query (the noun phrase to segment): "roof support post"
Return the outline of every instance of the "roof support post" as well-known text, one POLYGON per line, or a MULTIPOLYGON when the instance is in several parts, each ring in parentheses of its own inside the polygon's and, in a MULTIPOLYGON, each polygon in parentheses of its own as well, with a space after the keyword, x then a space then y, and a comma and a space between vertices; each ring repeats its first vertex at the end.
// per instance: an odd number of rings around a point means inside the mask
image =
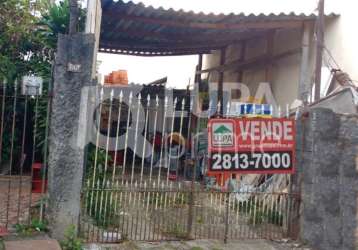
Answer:
MULTIPOLYGON (((276 32, 274 29, 273 31, 269 32, 267 36, 266 43, 266 55, 270 58, 273 56, 274 52, 274 40, 276 32)), ((266 65, 265 74, 265 81, 269 83, 270 84, 272 84, 273 78, 273 67, 271 63, 269 63, 266 65)))
POLYGON ((202 69, 202 64, 203 56, 204 55, 200 54, 198 56, 198 61, 197 70, 195 74, 195 84, 199 84, 201 81, 201 73, 197 73, 200 72, 202 69))
MULTIPOLYGON (((241 62, 245 61, 246 51, 246 40, 244 40, 243 42, 242 40, 240 51, 239 59, 241 62)), ((244 71, 241 69, 240 68, 238 72, 237 79, 238 83, 242 83, 243 79, 243 77, 244 71)))
MULTIPOLYGON (((220 71, 219 75, 218 84, 218 102, 220 102, 220 110, 218 110, 218 113, 221 115, 223 115, 224 106, 223 99, 223 87, 224 75, 224 71, 220 71)), ((223 66, 225 63, 226 51, 226 47, 225 47, 220 50, 220 66, 223 66)))
POLYGON ((309 75, 309 63, 310 47, 309 47, 311 31, 311 27, 308 23, 304 23, 302 29, 302 52, 301 57, 300 74, 299 78, 298 95, 298 99, 302 101, 304 105, 307 105, 308 101, 308 97, 310 92, 309 75))
POLYGON ((320 0, 319 3, 318 8, 319 14, 316 23, 316 40, 317 38, 316 45, 316 58, 315 77, 315 86, 314 101, 318 101, 320 99, 321 79, 322 58, 322 54, 324 45, 324 0, 320 0))

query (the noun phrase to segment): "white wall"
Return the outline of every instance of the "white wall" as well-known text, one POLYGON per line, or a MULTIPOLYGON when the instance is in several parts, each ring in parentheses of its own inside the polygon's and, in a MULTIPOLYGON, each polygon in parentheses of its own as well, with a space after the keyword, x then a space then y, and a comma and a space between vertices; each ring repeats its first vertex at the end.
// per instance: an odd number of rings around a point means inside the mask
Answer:
MULTIPOLYGON (((295 54, 279 60, 272 66, 273 78, 270 84, 277 103, 283 106, 290 104, 298 97, 298 87, 301 54, 295 54)), ((301 46, 301 29, 295 29, 293 30, 284 30, 276 33, 274 41, 274 49, 273 54, 276 55, 301 46)), ((246 84, 249 88, 251 97, 255 95, 259 82, 266 82, 266 72, 265 68, 249 70, 244 71, 243 79, 242 83, 246 84)), ((264 55, 266 50, 266 39, 262 39, 250 40, 247 46, 245 58, 248 59, 264 55)), ((205 69, 219 65, 220 59, 220 52, 216 50, 213 54, 204 56, 203 68, 205 69)), ((227 63, 240 57, 240 45, 233 45, 228 47, 226 55, 226 61, 227 63)), ((237 71, 227 71, 224 75, 224 82, 237 82, 238 76, 237 71)), ((218 73, 213 73, 210 78, 210 81, 217 83, 218 79, 218 73)))
POLYGON ((348 0, 332 1, 332 0, 328 2, 327 11, 333 11, 341 16, 337 18, 326 22, 325 45, 331 52, 333 56, 342 70, 349 74, 353 80, 358 80, 358 33, 357 28, 358 20, 358 16, 357 12, 358 8, 358 0, 348 0))
MULTIPOLYGON (((348 73, 352 80, 358 85, 358 32, 355 26, 358 24, 358 0, 347 0, 337 1, 329 0, 326 6, 326 14, 334 12, 340 16, 326 19, 325 26, 325 46, 333 57, 339 68, 348 73)), ((281 105, 291 104, 298 96, 298 90, 301 55, 296 55, 285 58, 279 61, 274 65, 273 70, 272 89, 277 102, 281 105)), ((287 50, 297 48, 301 46, 302 31, 300 29, 280 31, 276 34, 274 48, 274 54, 278 54, 287 50)), ((251 70, 244 73, 243 83, 247 84, 254 96, 258 83, 265 80, 265 70, 251 70)), ((312 84, 314 80, 315 44, 313 33, 311 34, 310 41, 308 84, 312 84)), ((248 58, 264 54, 266 45, 264 40, 251 41, 247 50, 248 58)), ((208 68, 219 65, 219 53, 216 52, 211 55, 206 56, 204 60, 204 67, 208 68)), ((231 59, 239 57, 239 45, 235 47, 230 46, 227 57, 231 59)), ((224 81, 237 81, 237 73, 226 71, 224 81)), ((323 66, 326 66, 328 61, 327 51, 324 53, 323 66)), ((217 75, 210 79, 217 82, 217 75)))

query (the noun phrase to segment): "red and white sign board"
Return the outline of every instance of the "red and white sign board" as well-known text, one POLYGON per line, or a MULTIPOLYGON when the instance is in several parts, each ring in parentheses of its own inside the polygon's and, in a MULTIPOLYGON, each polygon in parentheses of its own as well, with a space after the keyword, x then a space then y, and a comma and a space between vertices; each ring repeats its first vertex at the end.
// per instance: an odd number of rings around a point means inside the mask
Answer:
POLYGON ((268 174, 281 173, 293 173, 295 165, 295 122, 293 119, 279 118, 243 118, 227 119, 215 118, 209 120, 208 128, 209 150, 209 173, 231 172, 236 173, 264 173, 268 174))

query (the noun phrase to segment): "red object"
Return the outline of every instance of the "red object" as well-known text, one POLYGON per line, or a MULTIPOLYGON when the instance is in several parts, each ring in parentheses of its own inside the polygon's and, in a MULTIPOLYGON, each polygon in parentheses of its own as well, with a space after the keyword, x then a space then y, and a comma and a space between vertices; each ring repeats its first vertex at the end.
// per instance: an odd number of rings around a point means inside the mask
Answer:
POLYGON ((41 180, 37 181, 33 181, 32 184, 32 193, 42 193, 46 192, 47 188, 47 180, 45 180, 44 192, 42 192, 42 189, 43 181, 41 180))
POLYGON ((208 128, 209 160, 209 165, 208 176, 216 176, 218 181, 222 182, 223 177, 228 178, 227 176, 217 176, 225 173, 256 173, 263 173, 267 174, 284 173, 293 173, 295 161, 295 122, 293 119, 279 118, 244 118, 226 119, 214 118, 209 121, 208 128))
POLYGON ((177 176, 176 173, 172 174, 170 172, 169 176, 169 180, 174 180, 172 181, 177 180, 177 176))
POLYGON ((162 139, 160 134, 155 134, 154 140, 154 144, 156 147, 161 146, 162 142, 162 139))
POLYGON ((9 233, 6 227, 0 227, 0 237, 1 237, 9 235, 9 233))
POLYGON ((111 151, 110 154, 112 158, 116 165, 123 165, 124 158, 124 154, 123 150, 119 150, 121 151, 117 151, 117 154, 116 151, 111 151), (115 158, 116 155, 116 160, 115 158))
POLYGON ((44 190, 43 192, 46 192, 47 188, 47 182, 46 178, 44 181, 42 178, 42 163, 33 163, 32 168, 33 172, 32 181, 32 193, 42 193, 42 186, 44 185, 44 190))
POLYGON ((207 175, 211 177, 215 177, 217 184, 222 187, 224 186, 227 180, 231 178, 232 174, 233 173, 227 172, 218 173, 212 172, 208 172, 208 174, 207 175))

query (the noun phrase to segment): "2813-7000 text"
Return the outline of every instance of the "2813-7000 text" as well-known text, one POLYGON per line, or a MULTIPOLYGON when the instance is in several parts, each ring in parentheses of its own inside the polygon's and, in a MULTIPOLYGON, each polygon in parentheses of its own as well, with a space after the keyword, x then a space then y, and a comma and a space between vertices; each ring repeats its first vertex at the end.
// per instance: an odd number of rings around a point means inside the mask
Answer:
POLYGON ((211 153, 211 158, 210 171, 260 171, 277 170, 288 171, 292 170, 293 165, 292 158, 292 153, 288 151, 289 152, 239 152, 241 153, 217 152, 211 153))

